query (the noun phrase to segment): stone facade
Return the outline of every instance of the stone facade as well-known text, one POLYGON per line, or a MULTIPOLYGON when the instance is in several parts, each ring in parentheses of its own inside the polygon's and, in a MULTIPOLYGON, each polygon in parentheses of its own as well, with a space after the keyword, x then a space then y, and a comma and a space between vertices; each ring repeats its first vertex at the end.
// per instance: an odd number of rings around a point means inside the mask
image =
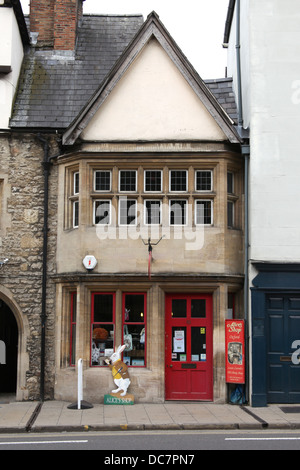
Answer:
MULTIPOLYGON (((29 134, 20 136, 8 133, 0 137, 1 181, 1 208, 6 209, 2 211, 0 234, 0 259, 8 258, 8 262, 0 270, 1 287, 0 285, 1 298, 9 304, 17 320, 19 331, 19 360, 17 389, 19 398, 38 399, 40 391, 40 361, 42 284, 43 250, 44 181, 43 170, 43 164, 44 154, 42 145, 37 138, 29 134)), ((53 398, 54 356, 53 352, 54 330, 54 283, 48 278, 47 287, 46 364, 46 397, 53 398)), ((56 236, 57 218, 57 168, 52 165, 49 186, 49 223, 47 275, 49 276, 55 269, 56 236)), ((57 151, 56 141, 52 140, 52 150, 57 151)))
MULTIPOLYGON (((81 38, 76 51, 55 50, 55 36, 44 38, 42 30, 49 27, 47 15, 32 0, 31 4, 32 32, 36 32, 35 13, 41 22, 39 40, 25 56, 10 125, 13 130, 0 133, 0 191, 1 197, 0 260, 9 259, 0 269, 0 298, 11 310, 18 328, 17 399, 57 399, 75 401, 76 395, 78 358, 83 360, 84 398, 97 404, 111 388, 111 375, 107 367, 91 360, 95 325, 99 328, 104 320, 111 339, 110 349, 124 341, 125 296, 143 297, 143 308, 138 315, 145 320, 132 321, 132 334, 144 325, 146 346, 134 348, 130 360, 131 393, 141 402, 162 402, 166 399, 167 363, 166 349, 172 342, 165 334, 166 326, 173 314, 166 306, 168 296, 178 294, 208 300, 196 321, 197 352, 192 352, 191 320, 185 317, 184 327, 187 331, 189 358, 177 360, 200 372, 194 380, 197 399, 201 399, 200 387, 210 385, 208 399, 220 402, 226 401, 224 323, 229 307, 229 298, 235 297, 236 315, 242 318, 244 197, 243 160, 240 154, 240 138, 231 119, 186 59, 153 11, 143 25, 139 16, 85 18, 72 28, 71 41, 77 28, 81 38), (111 219, 104 230, 113 230, 116 236, 103 238, 98 234, 103 225, 97 220, 96 207, 99 202, 111 208, 111 219), (154 250, 150 277, 148 251, 140 238, 150 225, 153 243, 162 235, 167 235, 154 250), (95 321, 94 298, 109 295, 113 308, 109 311, 101 304, 95 321), (199 347, 200 323, 210 317, 204 329, 209 350, 207 356, 205 341, 200 359, 199 347), (45 233, 45 184, 49 160, 51 162, 48 186, 48 219, 45 233), (91 254, 99 261, 92 272, 83 267, 83 258, 91 254), (125 196, 137 209, 132 226, 128 206, 122 205, 125 196), (106 173, 108 187, 96 188, 95 181, 106 173), (160 206, 159 222, 147 219, 160 206), (117 52, 113 55, 111 35, 116 34, 117 52), (156 175, 150 190, 145 187, 145 180, 156 175), (47 257, 43 250, 47 233, 47 257), (194 250, 187 246, 194 242, 198 246, 194 250), (101 319, 112 312, 110 320, 101 319), (95 58, 95 49, 103 51, 95 58), (125 190, 120 183, 123 176, 125 190)), ((82 1, 44 0, 41 6, 48 8, 54 31, 70 3, 75 9, 82 6, 82 1)))

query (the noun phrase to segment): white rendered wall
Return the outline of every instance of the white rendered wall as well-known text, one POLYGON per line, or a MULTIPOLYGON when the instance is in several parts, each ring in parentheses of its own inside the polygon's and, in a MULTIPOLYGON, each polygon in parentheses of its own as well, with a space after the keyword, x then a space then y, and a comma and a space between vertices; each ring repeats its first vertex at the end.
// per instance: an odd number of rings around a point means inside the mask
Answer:
POLYGON ((7 129, 11 115, 11 110, 23 57, 23 47, 18 27, 13 8, 9 8, 1 7, 0 12, 0 66, 11 66, 11 71, 8 73, 0 73, 0 129, 7 129))
POLYGON ((251 137, 250 184, 250 227, 251 259, 267 261, 300 262, 300 149, 299 142, 300 120, 300 17, 299 0, 275 0, 263 2, 259 0, 251 0, 250 5, 251 22, 250 31, 251 116, 250 121, 251 137))
POLYGON ((97 141, 102 140, 120 141, 149 140, 203 140, 222 141, 227 139, 223 132, 156 39, 152 39, 147 43, 136 60, 130 67, 97 112, 81 136, 85 140, 97 141))
MULTIPOLYGON (((251 145, 249 189, 250 259, 255 261, 300 262, 300 149, 299 142, 300 120, 300 17, 299 0, 270 0, 266 1, 256 0, 241 0, 241 50, 244 127, 250 126, 250 141, 251 145)), ((234 87, 237 97, 236 64, 235 60, 236 30, 236 16, 234 16, 231 31, 228 52, 228 76, 233 75, 234 87)))

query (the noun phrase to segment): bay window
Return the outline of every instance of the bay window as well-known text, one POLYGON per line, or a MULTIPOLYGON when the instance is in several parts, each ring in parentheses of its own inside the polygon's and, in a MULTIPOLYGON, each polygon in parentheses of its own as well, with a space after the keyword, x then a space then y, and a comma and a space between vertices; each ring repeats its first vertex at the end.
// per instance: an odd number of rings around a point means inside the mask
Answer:
POLYGON ((169 175, 170 180, 169 183, 171 192, 186 192, 187 190, 187 170, 170 170, 170 177, 169 175))
POLYGON ((212 171, 202 170, 197 170, 195 173, 195 187, 196 191, 208 191, 208 192, 212 191, 213 187, 212 175, 212 171))
POLYGON ((137 223, 137 201, 131 199, 123 198, 119 200, 119 225, 136 225, 137 223))
POLYGON ((146 200, 144 203, 145 222, 143 222, 147 225, 157 225, 161 224, 161 201, 159 200, 146 200))
POLYGON ((136 192, 137 188, 137 171, 135 170, 120 170, 119 175, 119 188, 120 192, 136 192))
POLYGON ((170 200, 169 211, 170 209, 170 225, 186 225, 187 223, 187 200, 180 200, 174 199, 176 200, 170 200))
POLYGON ((94 203, 94 212, 93 210, 94 215, 93 222, 94 224, 109 225, 111 224, 111 201, 109 200, 95 200, 94 203))
POLYGON ((97 191, 106 192, 111 191, 111 171, 100 170, 96 170, 94 173, 94 190, 97 191))
POLYGON ((196 225, 212 225, 213 221, 212 201, 210 200, 196 200, 195 203, 195 221, 196 225))
POLYGON ((147 192, 153 192, 151 193, 157 192, 161 192, 162 190, 162 171, 160 170, 145 170, 144 173, 144 191, 147 192))

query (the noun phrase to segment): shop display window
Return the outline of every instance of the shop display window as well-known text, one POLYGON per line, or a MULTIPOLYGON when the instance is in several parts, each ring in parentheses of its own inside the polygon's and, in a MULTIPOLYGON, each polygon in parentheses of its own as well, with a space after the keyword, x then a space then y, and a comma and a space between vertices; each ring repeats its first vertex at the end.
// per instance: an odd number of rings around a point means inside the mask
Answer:
POLYGON ((92 293, 92 302, 91 345, 91 366, 105 366, 104 358, 110 356, 114 351, 115 318, 115 295, 112 293, 92 293))
POLYGON ((146 294, 142 293, 124 293, 123 296, 122 310, 123 316, 123 344, 127 344, 123 354, 123 361, 129 366, 146 366, 146 294))

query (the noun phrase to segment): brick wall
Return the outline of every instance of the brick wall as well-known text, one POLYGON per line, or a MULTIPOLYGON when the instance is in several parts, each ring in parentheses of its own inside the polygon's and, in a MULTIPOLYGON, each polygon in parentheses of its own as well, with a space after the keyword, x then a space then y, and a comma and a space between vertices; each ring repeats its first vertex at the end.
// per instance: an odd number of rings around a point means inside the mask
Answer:
POLYGON ((53 38, 54 16, 54 10, 55 0, 30 0, 30 28, 31 32, 39 32, 38 42, 41 47, 53 47, 53 38))
POLYGON ((39 32, 37 47, 46 48, 53 48, 57 50, 73 50, 75 46, 77 25, 78 21, 82 15, 82 4, 84 0, 31 0, 30 7, 30 28, 31 32, 39 32))

